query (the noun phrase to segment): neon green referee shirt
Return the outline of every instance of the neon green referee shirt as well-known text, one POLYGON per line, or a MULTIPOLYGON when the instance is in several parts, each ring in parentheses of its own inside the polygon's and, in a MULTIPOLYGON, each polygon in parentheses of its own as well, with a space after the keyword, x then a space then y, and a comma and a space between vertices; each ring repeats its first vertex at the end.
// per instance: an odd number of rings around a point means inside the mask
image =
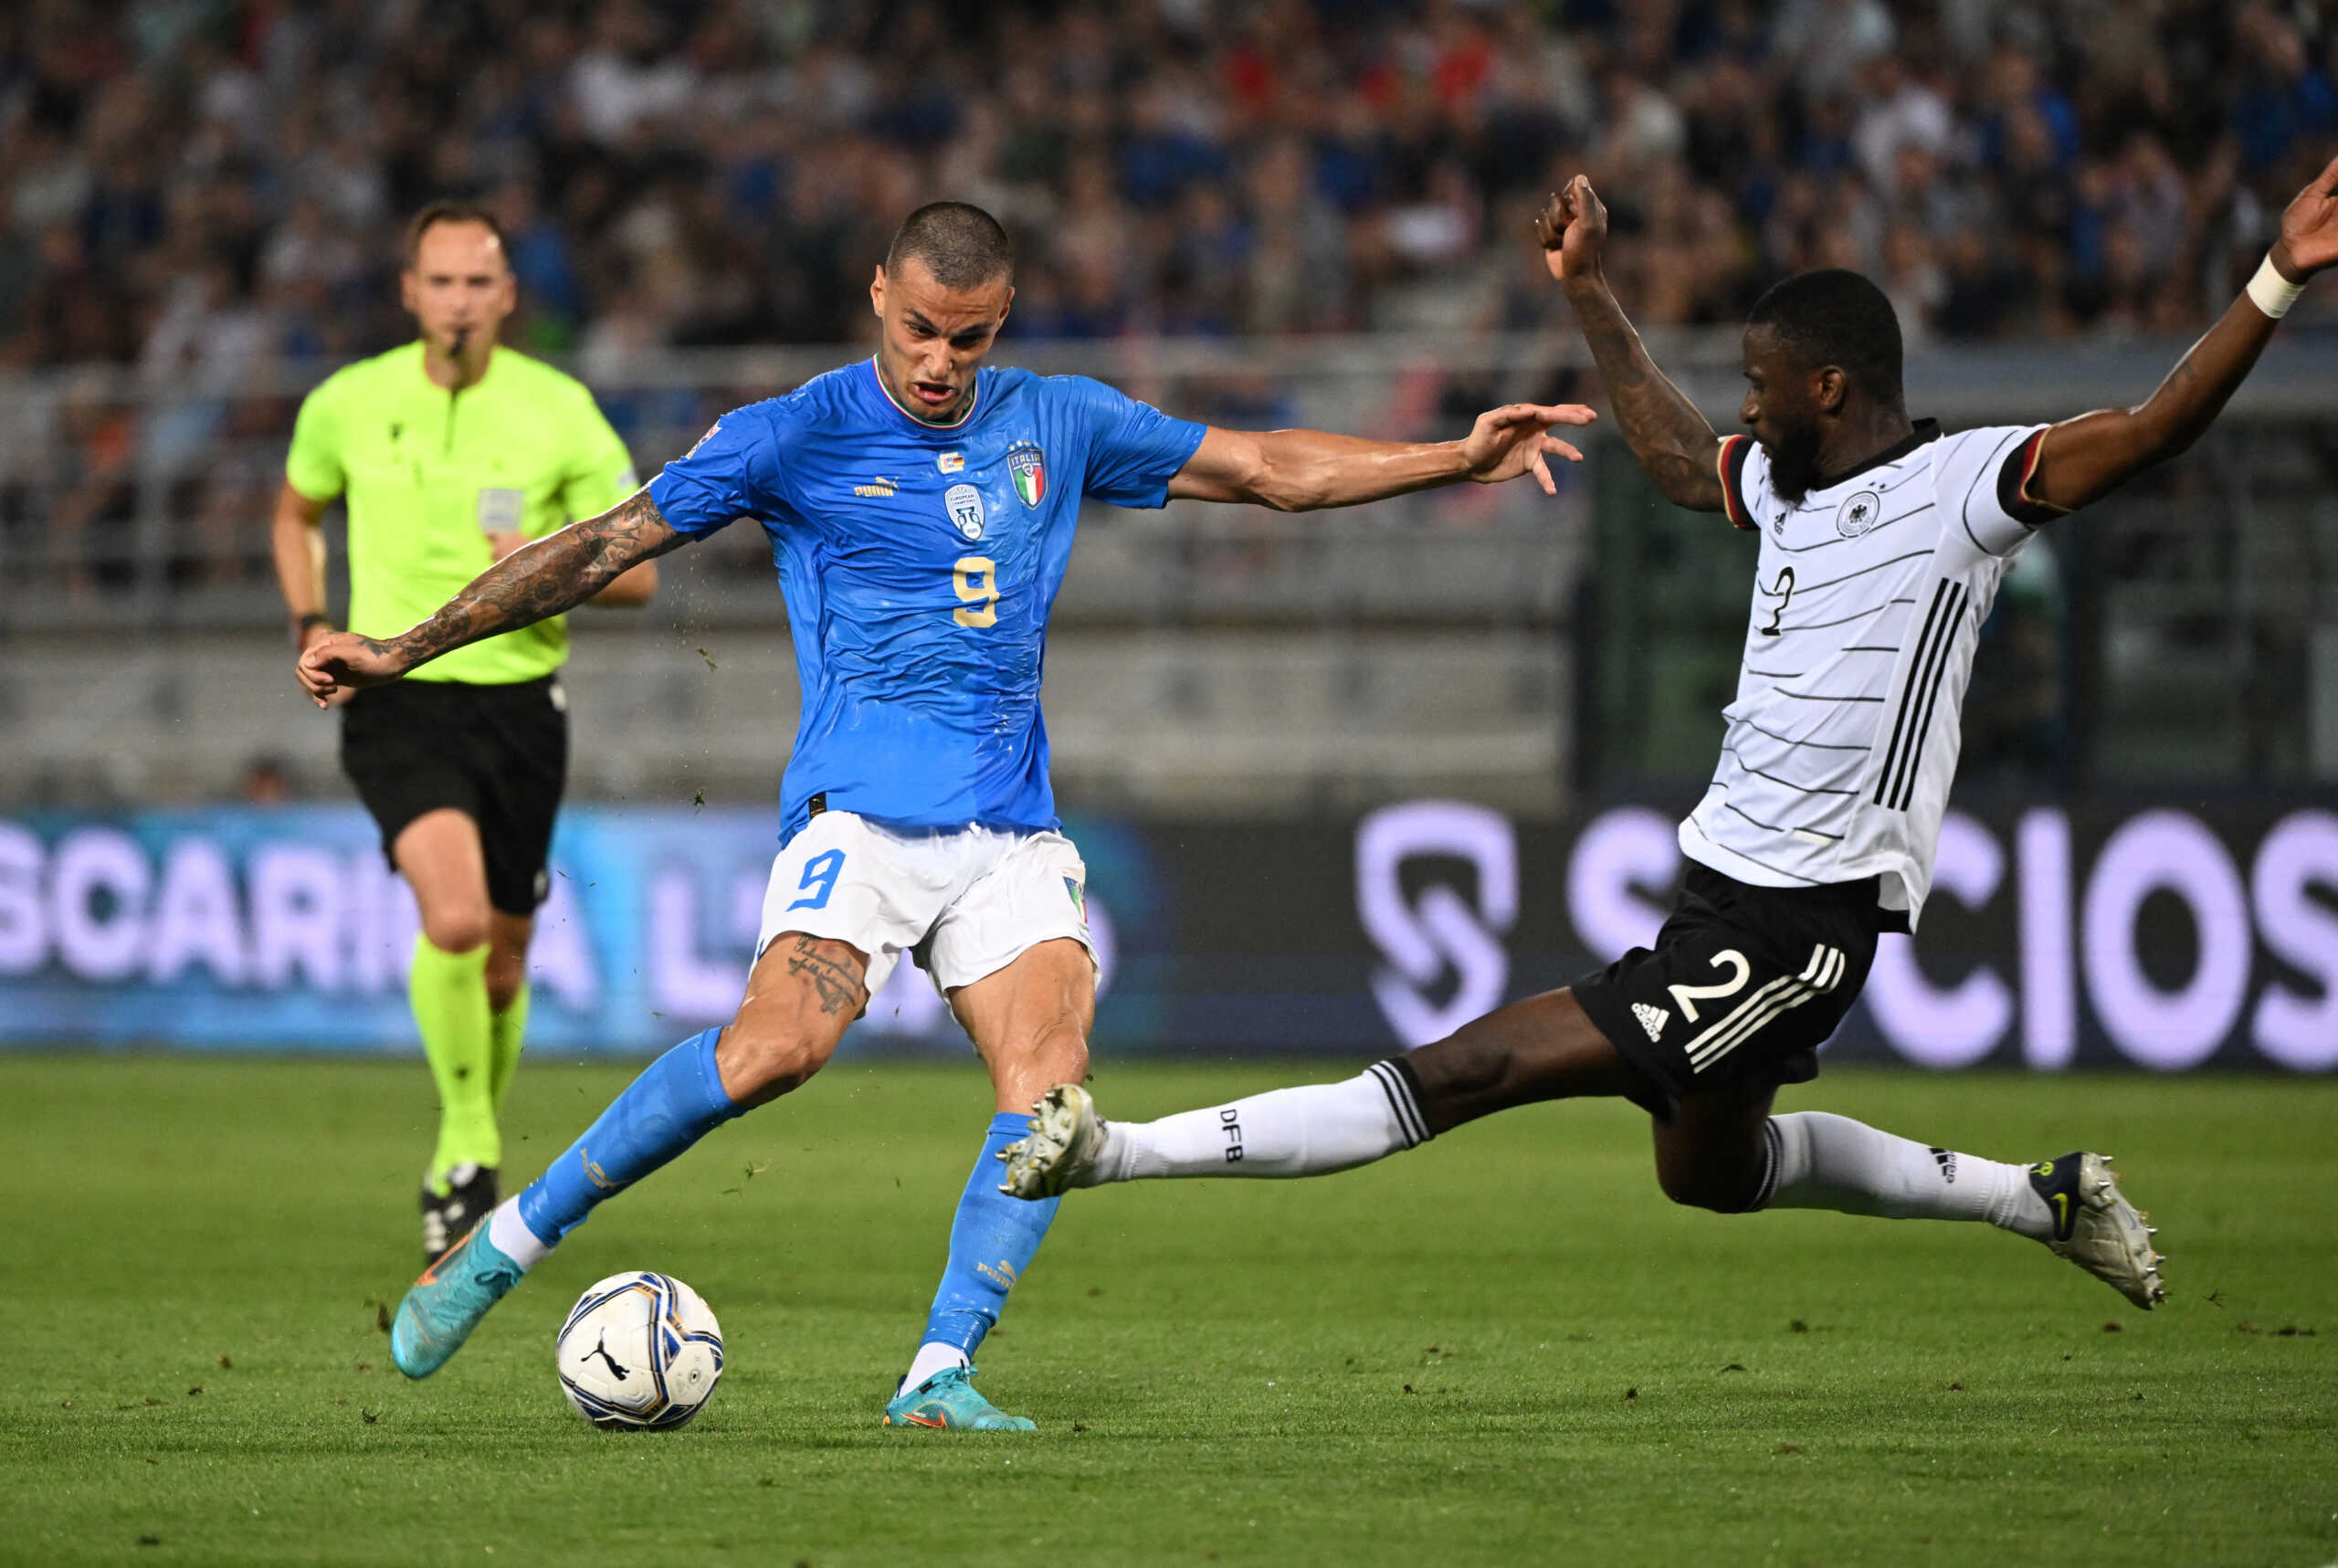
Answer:
MULTIPOLYGON (((478 384, 451 393, 427 379, 419 341, 342 369, 309 394, 300 410, 287 462, 286 479, 301 495, 321 503, 346 495, 351 596, 347 629, 374 637, 394 637, 430 616, 492 563, 489 532, 512 531, 534 538, 606 510, 637 487, 628 453, 581 382, 511 349, 497 347, 478 384)), ((570 641, 564 617, 555 617, 447 653, 409 674, 409 679, 508 685, 549 675, 565 659, 570 641)))

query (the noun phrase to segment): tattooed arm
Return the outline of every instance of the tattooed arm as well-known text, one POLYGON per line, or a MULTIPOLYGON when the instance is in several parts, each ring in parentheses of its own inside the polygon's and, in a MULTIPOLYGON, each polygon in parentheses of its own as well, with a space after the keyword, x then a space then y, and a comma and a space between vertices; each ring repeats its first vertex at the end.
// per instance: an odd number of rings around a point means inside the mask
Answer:
POLYGON ((644 489, 604 514, 573 524, 510 554, 482 574, 431 617, 399 636, 384 641, 343 632, 317 640, 302 654, 295 669, 302 685, 322 707, 341 689, 384 684, 452 649, 561 614, 595 595, 630 568, 677 548, 686 541, 666 522, 644 489))
MULTIPOLYGON (((2133 408, 2098 410, 2053 426, 2044 435, 2017 497, 2048 514, 2076 510, 2107 494, 2133 475, 2189 447, 2215 419, 2272 337, 2278 321, 2246 291, 2187 353, 2146 402, 2133 408)), ((2297 287, 2338 260, 2338 161, 2333 161, 2285 209, 2269 262, 2283 283, 2297 287)))
POLYGON ((1545 249, 1546 263, 1572 304, 1604 381, 1623 433, 1639 463, 1674 504, 1695 510, 1723 510, 1724 499, 1719 469, 1721 441, 1701 412, 1655 364, 1608 288, 1601 268, 1607 215, 1586 177, 1578 175, 1563 193, 1553 195, 1536 220, 1536 235, 1545 249))

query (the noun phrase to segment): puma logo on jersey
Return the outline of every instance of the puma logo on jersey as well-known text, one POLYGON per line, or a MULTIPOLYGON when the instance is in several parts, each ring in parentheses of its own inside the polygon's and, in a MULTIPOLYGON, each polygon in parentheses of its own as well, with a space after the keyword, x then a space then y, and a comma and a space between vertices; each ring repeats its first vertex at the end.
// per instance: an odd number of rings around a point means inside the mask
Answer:
POLYGON ((891 479, 879 478, 869 482, 852 485, 852 493, 858 498, 889 498, 896 495, 896 488, 891 479))
POLYGON ((1645 1003, 1635 1003, 1632 1009, 1651 1043, 1658 1042, 1671 1016, 1668 1010, 1645 1003))

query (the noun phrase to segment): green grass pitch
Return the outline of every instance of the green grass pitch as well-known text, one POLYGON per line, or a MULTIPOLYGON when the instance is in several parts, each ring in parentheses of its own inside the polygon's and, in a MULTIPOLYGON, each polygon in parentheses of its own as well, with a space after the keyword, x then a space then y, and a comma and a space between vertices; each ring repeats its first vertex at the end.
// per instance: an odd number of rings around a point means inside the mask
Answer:
MULTIPOLYGON (((1733 1563, 2208 1563, 2316 1568, 2338 1556, 2338 1081, 1964 1079, 1838 1071, 1789 1098, 1981 1153, 2032 1159, 2085 1143, 2112 1150, 2173 1254, 2171 1302, 2147 1316, 2034 1245, 1981 1227, 1792 1214, 1726 1218, 1670 1208, 1654 1191, 1643 1119, 1619 1104, 1541 1107, 1499 1118, 1369 1170, 1312 1182, 1163 1184, 1074 1194, 982 1359, 987 1392, 1043 1425, 1030 1436, 888 1431, 877 1417, 921 1328, 953 1201, 989 1106, 976 1067, 846 1066, 730 1128, 604 1211, 496 1312, 445 1373, 411 1385, 391 1369, 376 1311, 413 1273, 414 1196, 431 1094, 417 1063, 0 1056, 0 1280, 9 1360, 0 1388, 0 1562, 154 1563, 1688 1563, 1712 1552, 1733 1563), (639 1266, 678 1273, 720 1312, 731 1352, 725 1384, 697 1424, 673 1435, 596 1434, 567 1410, 552 1373, 550 1335, 584 1284, 639 1266)), ((531 1063, 510 1114, 515 1176, 560 1149, 630 1070, 531 1063)), ((1337 1069, 1105 1063, 1094 1087, 1114 1114, 1152 1114, 1337 1069)))

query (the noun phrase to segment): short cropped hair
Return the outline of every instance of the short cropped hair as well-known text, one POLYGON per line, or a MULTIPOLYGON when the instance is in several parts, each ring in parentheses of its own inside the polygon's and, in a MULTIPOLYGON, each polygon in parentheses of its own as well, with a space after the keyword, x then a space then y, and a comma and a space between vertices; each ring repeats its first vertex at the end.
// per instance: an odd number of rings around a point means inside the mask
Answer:
POLYGON ((1803 366, 1836 365, 1869 395, 1888 403, 1901 399, 1903 347, 1900 326, 1890 300, 1876 284, 1859 273, 1839 268, 1806 271, 1783 279, 1763 294, 1752 308, 1747 325, 1769 325, 1803 366))
POLYGON ((1014 248, 1003 226, 990 214, 967 203, 946 201, 929 204, 912 212, 902 223, 890 242, 884 265, 890 276, 911 257, 922 260, 941 286, 953 290, 974 289, 1002 277, 1012 278, 1016 259, 1014 248))
POLYGON ((469 200, 439 199, 424 205, 408 222, 404 236, 404 266, 410 269, 416 265, 421 241, 429 229, 444 223, 478 223, 489 228, 510 265, 510 243, 499 221, 485 206, 469 200))

